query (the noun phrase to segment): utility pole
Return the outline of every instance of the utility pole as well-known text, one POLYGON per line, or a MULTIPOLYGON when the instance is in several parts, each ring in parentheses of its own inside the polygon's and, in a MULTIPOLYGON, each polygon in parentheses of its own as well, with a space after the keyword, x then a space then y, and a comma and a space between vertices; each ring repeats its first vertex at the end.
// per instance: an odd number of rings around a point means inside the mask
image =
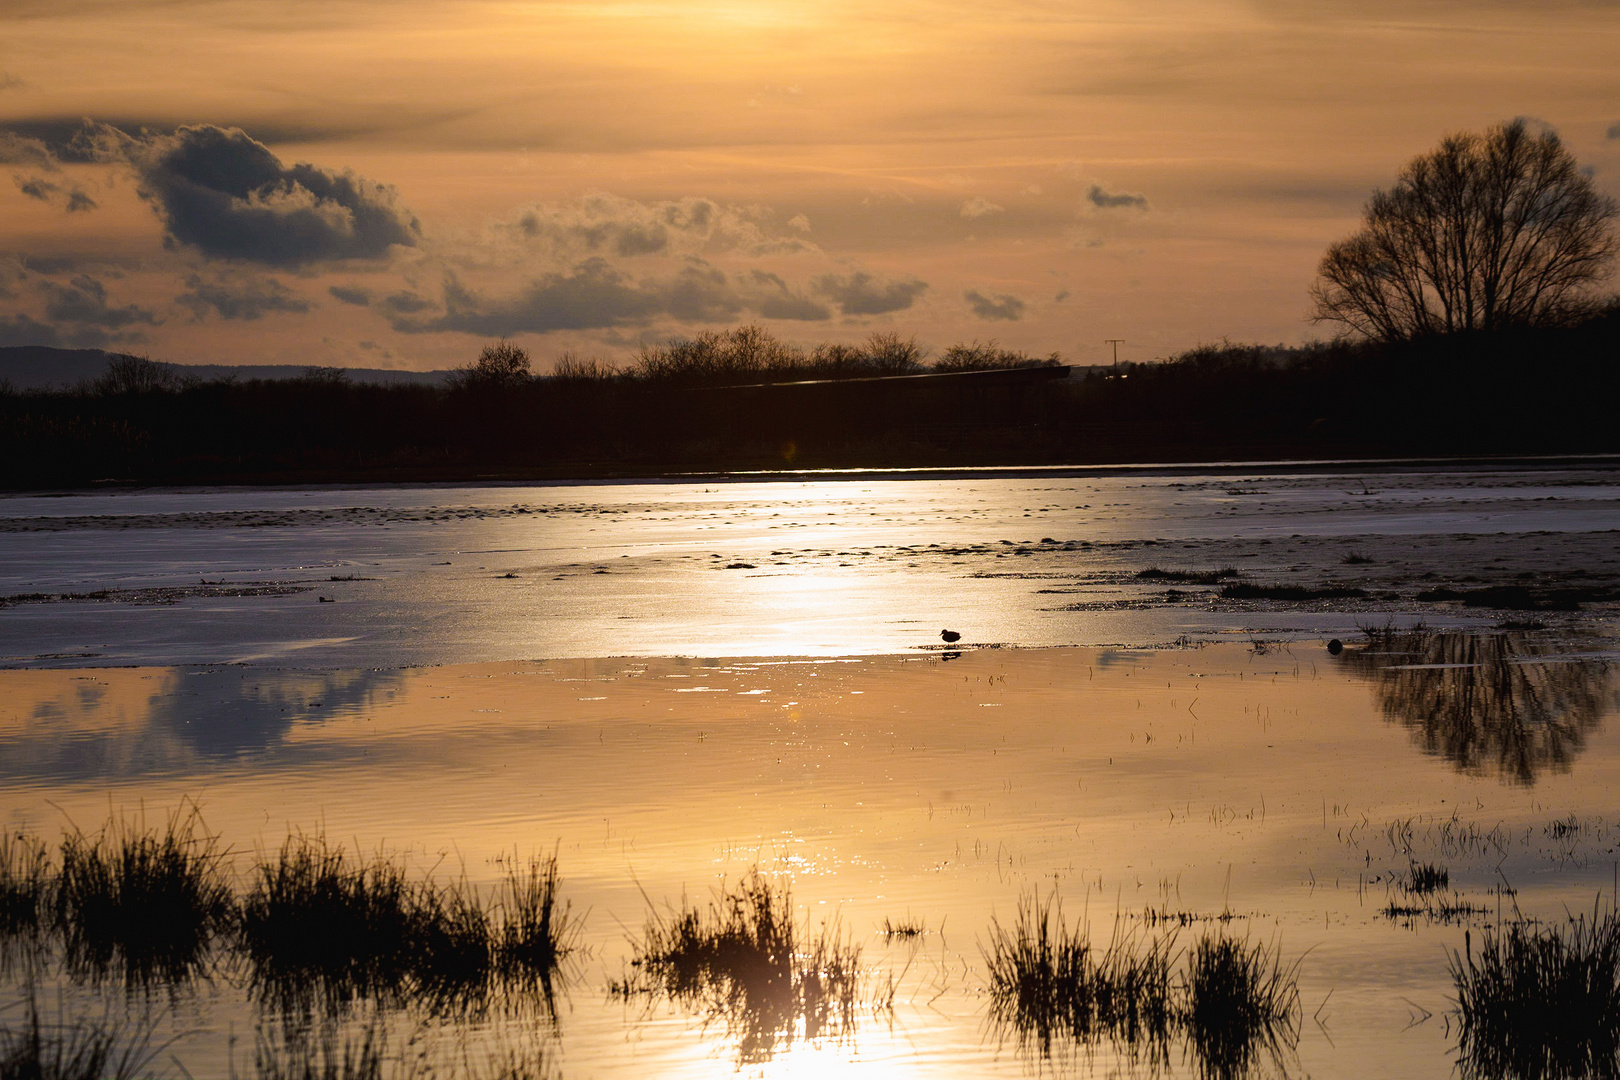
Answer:
POLYGON ((1105 339, 1105 343, 1110 343, 1113 347, 1113 365, 1117 368, 1118 358, 1118 345, 1125 342, 1126 339, 1105 339))

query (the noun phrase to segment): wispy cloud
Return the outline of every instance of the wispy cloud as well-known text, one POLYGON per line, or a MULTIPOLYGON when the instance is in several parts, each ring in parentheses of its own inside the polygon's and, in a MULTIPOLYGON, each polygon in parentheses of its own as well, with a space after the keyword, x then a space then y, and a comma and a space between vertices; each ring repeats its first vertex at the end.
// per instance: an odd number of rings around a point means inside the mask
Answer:
POLYGON ((963 203, 959 210, 960 216, 966 219, 976 219, 992 214, 1004 212, 1005 208, 978 194, 963 203))

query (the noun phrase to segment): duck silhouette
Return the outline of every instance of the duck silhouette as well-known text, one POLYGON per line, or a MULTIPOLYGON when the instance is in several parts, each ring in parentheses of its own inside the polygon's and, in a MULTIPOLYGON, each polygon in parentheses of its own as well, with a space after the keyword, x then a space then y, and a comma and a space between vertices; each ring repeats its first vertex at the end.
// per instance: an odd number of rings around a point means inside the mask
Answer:
POLYGON ((948 644, 954 643, 960 640, 961 633, 948 629, 943 629, 940 635, 941 639, 948 644))

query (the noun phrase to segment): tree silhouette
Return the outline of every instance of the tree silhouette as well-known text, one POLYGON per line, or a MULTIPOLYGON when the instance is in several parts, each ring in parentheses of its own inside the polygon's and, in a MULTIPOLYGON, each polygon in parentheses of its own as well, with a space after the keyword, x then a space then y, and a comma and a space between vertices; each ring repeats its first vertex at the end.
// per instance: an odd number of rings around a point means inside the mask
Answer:
POLYGON ((1610 226, 1620 209, 1615 200, 1598 192, 1556 134, 1549 130, 1533 132, 1523 120, 1514 120, 1484 132, 1450 134, 1436 150, 1410 161, 1390 190, 1377 190, 1367 204, 1362 229, 1327 249, 1312 289, 1314 321, 1339 322, 1353 332, 1376 340, 1395 341, 1448 332, 1566 324, 1594 311, 1590 288, 1605 275, 1618 247, 1610 226))
POLYGON ((483 348, 477 360, 471 365, 456 368, 447 379, 447 384, 456 389, 481 390, 503 390, 526 385, 531 380, 531 361, 528 352, 518 345, 503 339, 483 348))

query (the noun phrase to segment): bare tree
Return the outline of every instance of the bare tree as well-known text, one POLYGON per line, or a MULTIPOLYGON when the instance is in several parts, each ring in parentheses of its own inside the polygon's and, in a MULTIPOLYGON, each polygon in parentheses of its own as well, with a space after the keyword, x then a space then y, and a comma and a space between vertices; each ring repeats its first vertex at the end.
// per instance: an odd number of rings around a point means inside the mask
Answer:
POLYGON ((111 354, 108 359, 107 369, 92 384, 93 391, 103 395, 120 395, 143 394, 181 389, 184 383, 180 376, 168 365, 153 361, 146 357, 129 354, 111 354))
POLYGON ((528 352, 520 346, 503 339, 495 343, 484 346, 477 360, 472 364, 454 369, 445 381, 453 389, 483 390, 509 389, 527 384, 531 378, 531 361, 528 352))
POLYGON ((1437 333, 1565 324, 1595 309, 1591 287, 1603 278, 1618 249, 1610 224, 1620 211, 1615 200, 1598 192, 1556 134, 1549 130, 1535 132, 1521 119, 1479 133, 1456 133, 1406 166, 1391 189, 1376 191, 1367 204, 1363 228, 1327 249, 1312 289, 1314 321, 1340 322, 1354 332, 1376 340, 1405 340, 1437 333))

